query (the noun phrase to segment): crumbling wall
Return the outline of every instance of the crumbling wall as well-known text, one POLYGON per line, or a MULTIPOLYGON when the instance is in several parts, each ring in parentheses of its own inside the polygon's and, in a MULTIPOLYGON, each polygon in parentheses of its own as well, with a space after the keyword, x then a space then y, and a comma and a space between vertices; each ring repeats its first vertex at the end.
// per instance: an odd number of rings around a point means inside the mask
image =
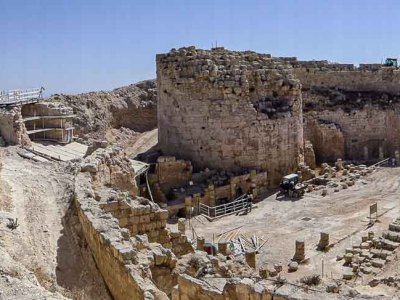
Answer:
POLYGON ((174 157, 168 157, 160 156, 157 160, 156 168, 155 171, 156 179, 161 188, 164 193, 167 193, 171 188, 175 187, 180 187, 184 186, 188 184, 192 177, 192 173, 193 169, 190 161, 178 160, 174 157))
POLYGON ((1 136, 5 143, 11 145, 15 145, 30 146, 30 140, 26 129, 24 124, 22 120, 21 109, 20 107, 12 107, 8 108, 0 108, 0 132, 1 136))
POLYGON ((254 278, 246 278, 240 279, 234 277, 228 280, 221 290, 201 279, 197 279, 186 274, 181 274, 178 279, 178 284, 173 291, 172 296, 172 300, 189 300, 206 299, 221 300, 230 299, 234 300, 249 299, 272 299, 276 300, 293 299, 306 299, 310 300, 329 299, 336 300, 345 298, 338 295, 326 293, 311 289, 302 289, 297 286, 289 285, 284 282, 274 284, 273 282, 265 280, 257 280, 254 278))
POLYGON ((383 110, 376 106, 369 106, 359 110, 355 110, 348 112, 344 111, 340 108, 334 111, 330 110, 319 111, 318 114, 308 113, 305 114, 305 128, 304 126, 305 137, 313 143, 318 162, 329 161, 333 161, 338 158, 342 158, 356 160, 376 160, 395 155, 395 151, 400 149, 400 107, 396 107, 392 109, 383 110))
POLYGON ((130 195, 134 197, 138 194, 138 190, 136 182, 134 169, 130 160, 124 156, 120 149, 116 147, 112 148, 98 149, 82 163, 82 171, 91 173, 93 185, 99 187, 103 185, 111 186, 121 191, 129 192, 130 195))
MULTIPOLYGON (((313 145, 310 140, 305 140, 304 149, 304 158, 305 164, 311 168, 311 169, 315 169, 316 167, 316 160, 315 153, 313 145)), ((306 129, 304 132, 305 139, 307 136, 306 129)))
POLYGON ((313 144, 316 158, 319 163, 326 161, 334 161, 338 158, 366 161, 378 160, 390 156, 394 156, 396 150, 400 150, 400 133, 398 129, 400 124, 400 69, 374 64, 365 64, 357 68, 352 65, 347 65, 332 63, 325 61, 314 61, 306 62, 298 61, 294 58, 288 58, 284 60, 293 66, 293 72, 300 81, 302 86, 304 109, 304 136, 313 144))
POLYGON ((133 199, 125 198, 124 200, 114 199, 107 200, 107 203, 101 203, 101 207, 107 212, 111 213, 113 217, 117 218, 121 227, 128 228, 132 236, 139 234, 147 234, 150 242, 158 242, 165 245, 169 242, 169 238, 167 230, 165 229, 169 211, 160 209, 157 205, 144 198, 139 198, 133 199))
POLYGON ((315 168, 315 162, 321 163, 326 162, 331 162, 335 161, 339 158, 345 158, 345 142, 341 126, 333 121, 325 119, 322 119, 320 115, 311 115, 305 117, 304 130, 304 137, 311 142, 315 155, 314 166, 315 168))
POLYGON ((148 274, 138 266, 135 256, 136 252, 128 237, 123 237, 116 219, 105 213, 101 209, 94 198, 90 197, 87 193, 91 191, 91 180, 87 173, 80 173, 77 177, 76 195, 75 199, 79 218, 84 236, 91 250, 97 265, 111 293, 115 299, 168 299, 167 295, 158 289, 153 283, 151 279, 151 274, 148 274))
POLYGON ((302 108, 301 94, 299 81, 293 77, 290 66, 286 66, 269 55, 263 55, 252 52, 235 52, 217 48, 210 51, 188 47, 157 55, 158 116, 159 136, 159 143, 164 153, 192 161, 195 168, 211 168, 227 170, 238 170, 245 168, 268 170, 270 183, 278 183, 282 175, 295 171, 303 151, 302 108))
POLYGON ((149 200, 137 196, 134 172, 131 168, 131 164, 117 148, 109 148, 97 150, 81 164, 80 173, 76 176, 75 197, 79 217, 83 229, 83 233, 99 269, 111 293, 115 299, 166 299, 172 288, 177 282, 177 276, 173 274, 177 258, 194 251, 192 246, 186 236, 179 231, 171 231, 166 228, 166 221, 168 217, 168 212, 149 200))
POLYGON ((349 91, 372 91, 393 94, 400 94, 400 70, 393 68, 381 67, 375 71, 357 70, 335 69, 335 65, 326 64, 326 65, 319 67, 306 67, 302 66, 298 68, 294 67, 293 72, 296 77, 301 81, 302 87, 306 90, 310 89, 314 86, 321 86, 332 87, 349 91))

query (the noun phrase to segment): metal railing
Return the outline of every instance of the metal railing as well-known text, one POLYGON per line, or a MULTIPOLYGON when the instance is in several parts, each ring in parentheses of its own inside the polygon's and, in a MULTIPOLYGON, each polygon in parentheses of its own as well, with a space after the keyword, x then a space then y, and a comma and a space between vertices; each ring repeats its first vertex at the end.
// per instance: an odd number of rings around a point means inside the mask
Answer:
POLYGON ((245 210, 248 209, 251 204, 251 200, 247 194, 244 194, 238 198, 233 201, 229 203, 224 204, 212 207, 206 205, 201 203, 199 203, 199 212, 200 214, 205 216, 210 219, 218 218, 221 217, 235 213, 237 213, 245 210))
POLYGON ((44 89, 43 87, 41 88, 37 88, 21 90, 0 91, 0 105, 6 105, 21 104, 38 101, 42 99, 43 99, 43 93, 44 89))

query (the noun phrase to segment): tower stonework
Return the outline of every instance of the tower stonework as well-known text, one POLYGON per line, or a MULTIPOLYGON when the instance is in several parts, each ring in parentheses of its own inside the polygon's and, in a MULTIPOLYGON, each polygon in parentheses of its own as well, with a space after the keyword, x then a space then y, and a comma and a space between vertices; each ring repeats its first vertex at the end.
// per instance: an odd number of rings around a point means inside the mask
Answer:
POLYGON ((282 175, 295 171, 303 156, 302 101, 300 82, 293 76, 291 66, 266 54, 258 54, 251 51, 239 52, 216 48, 209 50, 201 50, 194 47, 172 49, 169 53, 157 55, 158 114, 159 144, 164 154, 190 160, 196 168, 210 168, 231 171, 238 171, 244 168, 259 169, 269 172, 269 179, 272 184, 278 183, 282 175))

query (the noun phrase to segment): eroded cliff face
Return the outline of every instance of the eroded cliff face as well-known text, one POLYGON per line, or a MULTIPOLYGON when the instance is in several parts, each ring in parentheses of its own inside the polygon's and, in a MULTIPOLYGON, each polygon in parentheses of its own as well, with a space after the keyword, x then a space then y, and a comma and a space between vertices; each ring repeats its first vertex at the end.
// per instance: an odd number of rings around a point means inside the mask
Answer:
POLYGON ((227 170, 235 170, 246 168, 268 170, 271 183, 277 183, 282 175, 296 170, 303 153, 302 101, 299 81, 295 79, 289 65, 285 65, 268 55, 264 55, 249 51, 245 52, 228 51, 222 48, 203 50, 188 47, 157 56, 157 83, 159 91, 158 104, 159 142, 163 153, 190 160, 196 168, 211 168, 227 170))
POLYGON ((112 128, 119 128, 124 127, 132 130, 136 132, 142 132, 151 130, 157 127, 157 112, 156 103, 157 91, 154 80, 149 80, 116 89, 109 92, 93 92, 76 95, 54 95, 49 99, 50 101, 61 102, 73 108, 74 113, 77 115, 74 119, 74 124, 76 128, 76 134, 81 137, 91 137, 104 138, 105 133, 112 128))

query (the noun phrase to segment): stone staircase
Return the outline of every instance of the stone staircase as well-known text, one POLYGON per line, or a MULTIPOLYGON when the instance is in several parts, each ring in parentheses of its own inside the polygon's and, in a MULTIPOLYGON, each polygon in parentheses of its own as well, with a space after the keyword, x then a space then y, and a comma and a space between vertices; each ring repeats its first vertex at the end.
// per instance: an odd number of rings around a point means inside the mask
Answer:
POLYGON ((351 280, 356 275, 364 274, 377 273, 386 263, 391 261, 393 253, 400 245, 400 218, 398 218, 389 225, 388 230, 383 232, 381 237, 374 237, 374 233, 370 231, 367 236, 362 236, 362 242, 353 246, 352 248, 347 248, 343 257, 338 256, 338 260, 342 260, 344 258, 344 265, 350 268, 343 273, 343 279, 351 280))

